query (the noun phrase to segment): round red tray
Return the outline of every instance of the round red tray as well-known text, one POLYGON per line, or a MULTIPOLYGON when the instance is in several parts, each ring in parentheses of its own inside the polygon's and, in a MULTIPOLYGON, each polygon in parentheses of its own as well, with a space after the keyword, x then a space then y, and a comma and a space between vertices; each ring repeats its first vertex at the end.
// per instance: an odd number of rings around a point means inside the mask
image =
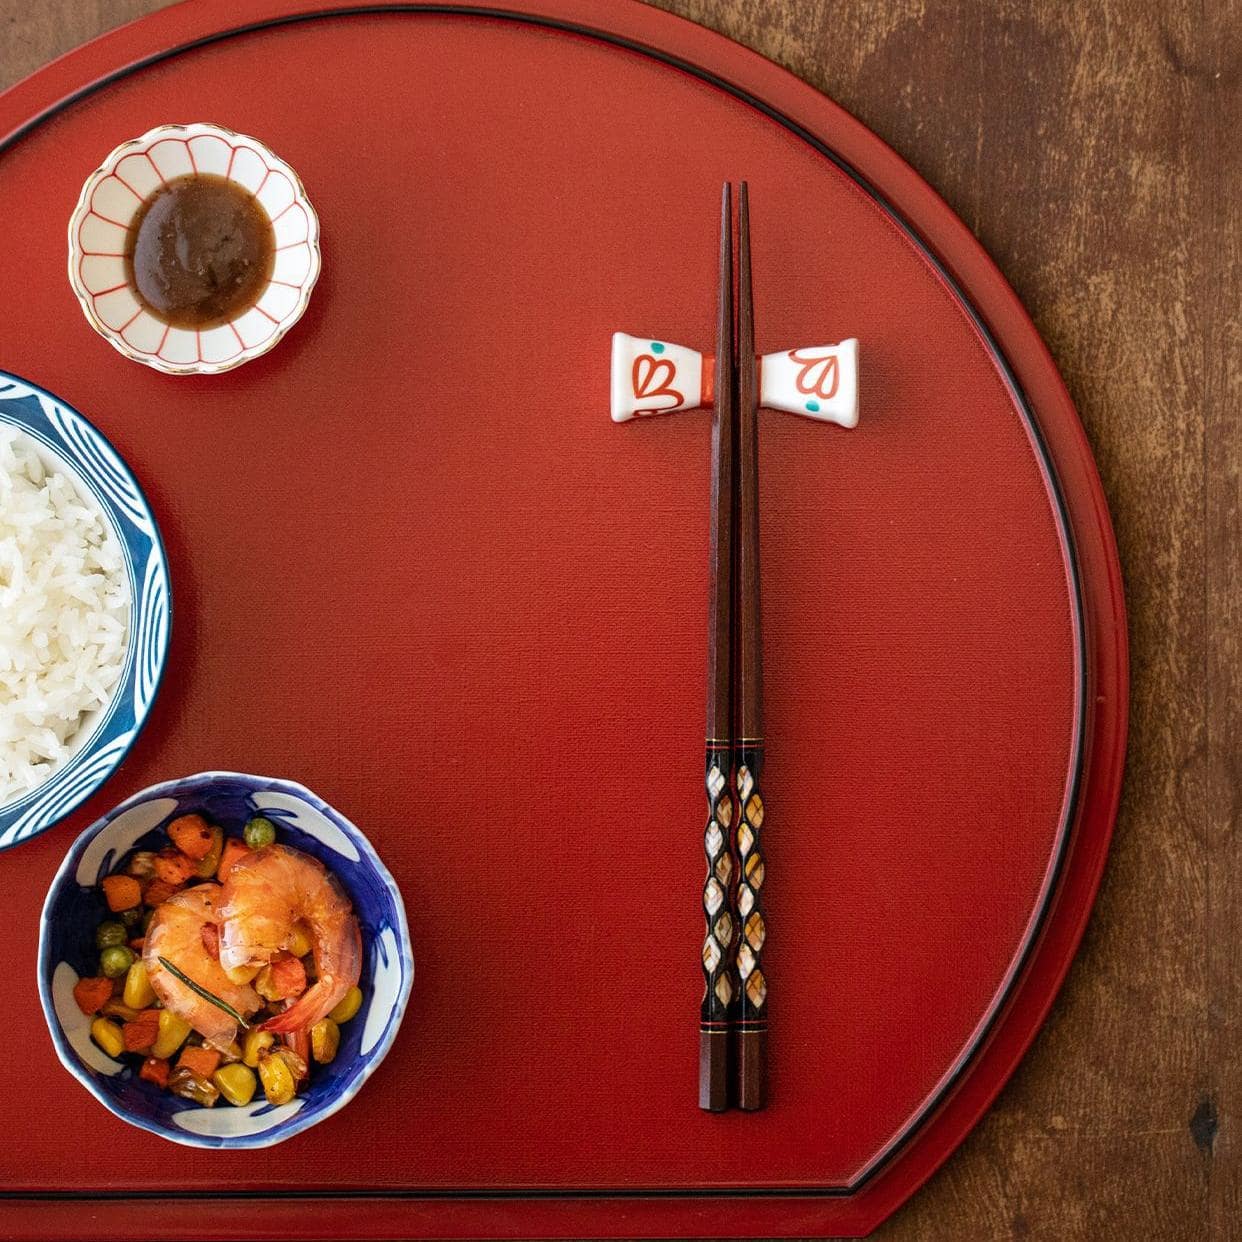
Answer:
POLYGON ((0 1192, 41 1197, 39 1229, 97 1235, 107 1206, 153 1237, 258 1234, 816 1234, 866 1231, 907 1197, 968 1132, 1036 1033, 1077 944, 1105 858, 1121 778, 1127 697, 1123 598, 1106 508, 1079 421, 1036 330, 965 227, 899 158, 837 107, 771 64, 711 33, 638 4, 523 0, 506 13, 454 4, 320 5, 308 0, 224 0, 168 9, 71 54, 0 97, 0 212, 10 229, 0 256, 0 366, 49 387, 90 417, 128 459, 158 515, 169 551, 176 617, 169 673, 149 725, 123 767, 67 824, 0 859, 10 933, 9 1053, 0 1063, 0 1115, 20 1138, 0 1154, 0 1192), (57 1066, 33 986, 38 909, 65 846, 97 814, 151 782, 214 766, 300 779, 364 827, 404 889, 419 967, 406 1023, 385 1066, 343 1113, 265 1156, 181 1153, 107 1115, 57 1066), (771 1104, 763 1114, 704 1115, 696 1107, 709 419, 698 413, 616 427, 608 420, 608 345, 616 328, 711 348, 720 183, 749 181, 759 350, 860 337, 862 421, 854 432, 766 413, 761 428, 771 1005, 771 1104), (272 354, 218 378, 167 378, 122 359, 84 321, 65 278, 65 225, 83 180, 114 145, 161 122, 207 120, 259 136, 299 172, 322 219, 324 271, 305 318, 272 354))

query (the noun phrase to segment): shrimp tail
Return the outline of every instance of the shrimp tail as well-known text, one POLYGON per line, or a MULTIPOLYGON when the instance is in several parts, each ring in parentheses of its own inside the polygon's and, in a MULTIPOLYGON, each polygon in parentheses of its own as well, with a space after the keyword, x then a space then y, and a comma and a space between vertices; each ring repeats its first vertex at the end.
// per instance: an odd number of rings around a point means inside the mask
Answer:
POLYGON ((277 1034, 287 1034, 308 1028, 330 1011, 340 998, 337 994, 336 981, 330 976, 322 976, 288 1008, 263 1023, 260 1029, 277 1034))

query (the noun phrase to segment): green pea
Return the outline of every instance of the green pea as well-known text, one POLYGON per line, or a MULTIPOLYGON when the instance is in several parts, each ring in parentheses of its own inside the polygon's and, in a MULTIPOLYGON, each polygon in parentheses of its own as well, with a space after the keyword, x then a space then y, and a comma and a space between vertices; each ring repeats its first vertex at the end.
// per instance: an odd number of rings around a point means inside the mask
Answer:
POLYGON ((101 950, 116 946, 124 946, 129 938, 127 927, 120 921, 109 920, 100 924, 95 935, 96 946, 101 950))
POLYGON ((274 843, 276 835, 276 828, 274 823, 266 817, 258 816, 249 820, 245 826, 243 834, 245 843, 252 851, 274 843))
POLYGON ((135 907, 119 913, 118 917, 127 929, 132 929, 141 921, 142 913, 140 907, 135 907))
POLYGON ((135 954, 126 946, 111 946, 103 950, 100 960, 101 971, 104 976, 110 978, 118 978, 126 974, 135 960, 135 954))

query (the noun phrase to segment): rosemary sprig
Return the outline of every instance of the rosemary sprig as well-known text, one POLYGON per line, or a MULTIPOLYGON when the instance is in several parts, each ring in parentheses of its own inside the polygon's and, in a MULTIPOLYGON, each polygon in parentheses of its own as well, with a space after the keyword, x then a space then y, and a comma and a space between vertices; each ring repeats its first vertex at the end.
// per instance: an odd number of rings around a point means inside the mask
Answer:
POLYGON ((222 999, 189 977, 165 957, 159 956, 158 961, 175 977, 205 1000, 219 1008, 235 1021, 244 1030, 250 1029, 250 1025, 235 1009, 222 999))

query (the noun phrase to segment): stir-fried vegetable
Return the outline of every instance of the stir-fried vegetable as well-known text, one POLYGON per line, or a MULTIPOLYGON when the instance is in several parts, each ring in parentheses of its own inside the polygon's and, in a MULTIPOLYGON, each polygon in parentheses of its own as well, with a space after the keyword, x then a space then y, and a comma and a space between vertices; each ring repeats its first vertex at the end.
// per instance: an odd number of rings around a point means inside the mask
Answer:
POLYGON ((154 873, 154 861, 155 855, 153 851, 136 851, 130 858, 125 870, 127 874, 137 879, 141 882, 150 879, 154 873))
POLYGON ((114 1058, 119 1057, 125 1048, 125 1043, 122 1028, 114 1022, 105 1018, 97 1018, 91 1025, 91 1037, 105 1053, 114 1058))
POLYGON ((285 1059, 278 1055, 269 1055, 261 1059, 258 1066, 259 1075, 268 1102, 275 1106, 285 1104, 292 1100, 296 1092, 296 1085, 294 1077, 285 1059))
POLYGON ((96 931, 95 938, 96 946, 101 950, 112 947, 125 945, 129 939, 128 930, 124 923, 117 921, 109 920, 100 924, 96 931))
POLYGON ((125 1024, 122 1029, 125 1050, 131 1052, 150 1053, 158 1035, 159 1023, 159 1011, 150 1009, 141 1011, 135 1019, 125 1024))
POLYGON ((149 981, 145 964, 140 960, 135 960, 125 976, 125 983, 122 995, 126 1005, 134 1009, 143 1009, 154 1004, 156 995, 149 981))
POLYGON ((314 946, 310 930, 304 921, 300 921, 293 926, 293 935, 287 946, 288 952, 295 958, 299 959, 304 958, 312 952, 314 946))
POLYGON ((168 1085, 171 1068, 169 1062, 165 1059, 152 1055, 145 1059, 139 1073, 140 1078, 152 1082, 158 1087, 162 1089, 168 1085))
POLYGON ((114 996, 103 1004, 99 1011, 102 1016, 118 1018, 125 1022, 134 1021, 139 1015, 141 1011, 125 1004, 123 1000, 114 996))
POLYGON ((170 1075, 167 1089, 178 1096, 207 1107, 213 1107, 219 1097, 219 1091, 211 1081, 188 1067, 179 1065, 170 1075))
POLYGON ((212 1080, 221 1093, 229 1103, 241 1107, 251 1102, 257 1088, 257 1082, 254 1071, 241 1062, 223 1066, 214 1073, 212 1080))
POLYGON ((276 838, 276 829, 274 823, 268 818, 261 816, 257 816, 250 819, 245 826, 243 836, 246 845, 253 851, 273 843, 276 838))
POLYGON ((195 877, 201 879, 210 879, 216 874, 222 854, 225 840, 223 830, 217 826, 211 828, 211 842, 207 851, 199 861, 194 873, 195 877))
POLYGON ((156 1040, 152 1050, 152 1055, 159 1058, 170 1058, 183 1044, 191 1032, 190 1024, 178 1016, 165 1009, 160 1009, 159 1028, 156 1040))
POLYGON ((193 860, 202 860, 210 851, 214 844, 213 829, 204 817, 198 814, 191 814, 176 818, 168 826, 167 831, 173 843, 184 855, 193 860))
POLYGON ((138 881, 130 875, 109 875, 100 882, 110 911, 119 912, 138 906, 142 899, 142 893, 138 881))
POLYGON ((285 955, 273 961, 261 970, 254 983, 256 991, 266 1000, 273 1001, 292 999, 306 990, 307 978, 305 967, 300 959, 291 955, 285 955))
POLYGON ((103 975, 111 979, 120 978, 126 974, 135 961, 135 953, 125 945, 106 947, 100 957, 100 968, 103 975))
POLYGON ((112 981, 106 978, 85 977, 78 980, 73 989, 75 1000, 82 1012, 88 1015, 97 1013, 101 1008, 113 995, 112 981))
POLYGON ((321 1064, 328 1064, 334 1059, 339 1048, 340 1038, 340 1027, 329 1017, 320 1020, 312 1026, 310 1034, 311 1052, 315 1061, 321 1064))
POLYGON ((235 968, 224 968, 224 974, 232 983, 243 985, 252 982, 263 969, 263 965, 249 965, 235 968))
POLYGON ((177 1063, 179 1067, 187 1067, 204 1078, 210 1078, 218 1067, 221 1059, 221 1053, 216 1049, 203 1046, 187 1046, 182 1051, 177 1063))
POLYGON ((161 850, 156 856, 154 864, 155 875, 166 883, 175 886, 183 884, 193 875, 195 868, 195 861, 173 849, 161 850))
POLYGON ((156 878, 149 882, 144 891, 144 903, 153 910, 170 898, 179 890, 179 884, 170 883, 162 879, 156 878))
POLYGON ((257 1067, 260 1059, 275 1043, 275 1036, 271 1033, 257 1028, 247 1032, 243 1042, 243 1062, 252 1068, 257 1067))
POLYGON ((355 1016, 361 1007, 362 995, 361 990, 355 985, 349 989, 345 996, 331 1012, 329 1015, 338 1025, 346 1023, 355 1016))

